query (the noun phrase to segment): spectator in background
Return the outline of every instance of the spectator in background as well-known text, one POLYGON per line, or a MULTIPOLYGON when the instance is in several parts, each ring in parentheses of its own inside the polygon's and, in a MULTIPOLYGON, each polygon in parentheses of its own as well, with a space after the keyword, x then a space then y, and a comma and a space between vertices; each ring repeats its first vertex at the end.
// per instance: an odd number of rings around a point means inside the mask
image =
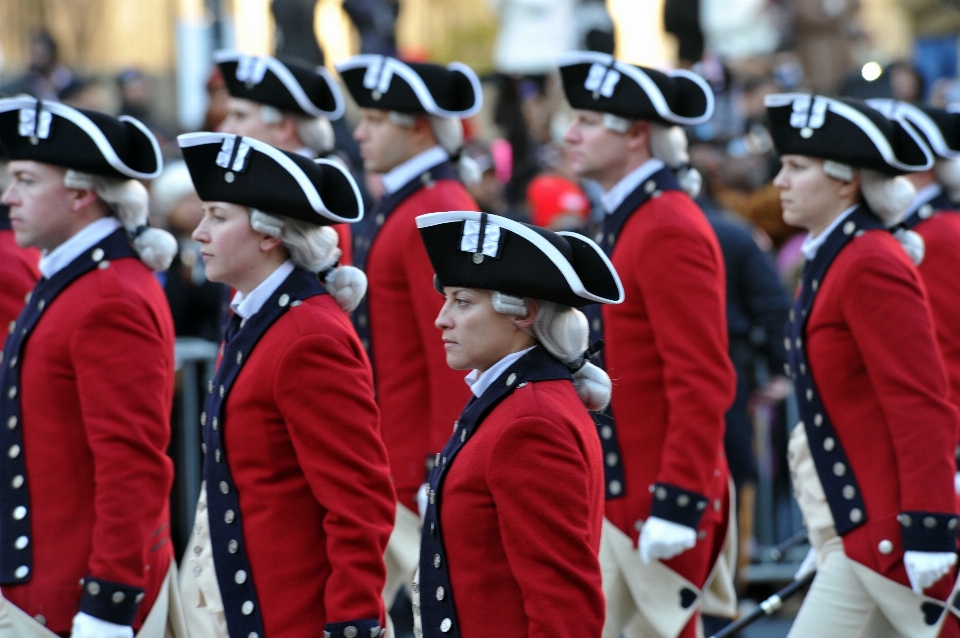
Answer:
POLYGON ((205 87, 208 95, 208 105, 202 130, 209 131, 219 130, 220 125, 225 119, 229 112, 230 95, 219 67, 214 66, 205 87))
POLYGON ((700 0, 699 7, 700 25, 704 35, 705 49, 718 55, 728 66, 736 67, 769 56, 776 50, 779 43, 779 33, 776 26, 778 7, 766 0, 700 0))
POLYGON ((960 6, 953 0, 899 0, 899 4, 911 19, 914 36, 913 61, 922 78, 928 91, 941 78, 956 78, 958 73, 958 33, 960 33, 960 6))
POLYGON ((509 179, 510 163, 509 146, 505 140, 499 139, 493 141, 489 147, 476 143, 469 145, 465 151, 477 164, 481 176, 478 182, 465 184, 468 190, 482 211, 503 216, 508 212, 508 206, 504 196, 505 184, 509 179))
POLYGON ((120 93, 121 104, 119 115, 126 115, 138 119, 150 129, 158 139, 162 145, 172 140, 174 133, 159 124, 151 114, 151 110, 153 99, 152 90, 148 79, 137 68, 127 68, 119 73, 116 78, 118 89, 120 93))
POLYGON ((167 229, 177 240, 179 249, 163 281, 164 291, 170 306, 177 336, 197 337, 218 343, 221 337, 221 327, 224 320, 221 311, 226 292, 223 285, 206 280, 204 264, 201 258, 200 245, 191 236, 202 218, 201 202, 195 191, 186 165, 181 161, 172 161, 167 164, 160 176, 150 184, 151 221, 154 225, 167 229))
POLYGON ((396 23, 399 13, 399 0, 344 0, 342 7, 356 27, 360 35, 360 53, 395 56, 397 52, 396 37, 396 23))
POLYGON ((855 20, 860 7, 860 0, 788 0, 793 13, 793 29, 796 47, 805 75, 807 87, 818 94, 836 95, 845 76, 854 69, 853 52, 854 41, 853 37, 859 30, 855 20))
POLYGON ((31 37, 29 45, 29 61, 27 71, 7 85, 0 88, 0 93, 12 95, 24 93, 46 100, 59 101, 61 92, 70 85, 74 78, 72 71, 58 61, 57 43, 48 32, 40 30, 31 37))
POLYGON ((583 230, 589 221, 590 204, 583 190, 575 183, 557 175, 540 175, 532 180, 527 190, 527 198, 533 224, 554 231, 583 230))
POLYGON ((704 51, 704 36, 700 26, 700 0, 665 0, 663 12, 664 30, 676 37, 678 45, 678 65, 682 68, 689 68, 701 59, 704 51))

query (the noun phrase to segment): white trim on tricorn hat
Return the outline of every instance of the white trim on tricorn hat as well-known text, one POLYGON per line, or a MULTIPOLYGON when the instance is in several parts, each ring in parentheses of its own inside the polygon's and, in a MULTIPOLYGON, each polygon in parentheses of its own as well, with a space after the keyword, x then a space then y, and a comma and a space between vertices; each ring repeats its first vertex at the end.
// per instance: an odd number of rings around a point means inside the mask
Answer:
MULTIPOLYGON (((335 106, 332 110, 325 110, 311 100, 293 73, 284 61, 272 56, 258 56, 250 55, 234 50, 225 49, 214 52, 214 62, 219 65, 224 63, 237 62, 235 78, 251 89, 262 82, 268 70, 274 74, 305 113, 314 117, 326 117, 332 120, 342 118, 345 108, 344 97, 337 82, 325 67, 320 66, 310 69, 303 64, 303 71, 311 71, 321 78, 326 84, 333 97, 335 106)), ((239 97, 283 109, 283 105, 274 100, 256 98, 244 95, 233 95, 239 97)), ((231 83, 227 83, 228 91, 231 83)))
MULTIPOLYGON (((624 299, 624 292, 621 280, 609 259, 597 245, 585 236, 571 232, 552 233, 544 229, 537 229, 504 217, 471 211, 450 211, 433 213, 417 216, 416 222, 427 245, 428 252, 435 267, 440 256, 432 253, 435 248, 428 243, 423 230, 446 224, 458 224, 463 229, 457 233, 457 244, 443 251, 451 253, 472 253, 470 263, 479 266, 484 264, 486 256, 497 258, 510 258, 505 252, 511 233, 523 239, 546 257, 555 267, 566 283, 568 291, 553 291, 553 296, 559 294, 564 297, 564 301, 531 291, 520 291, 510 286, 511 282, 491 281, 485 286, 472 286, 499 290, 506 293, 555 301, 569 305, 585 305, 589 303, 620 304, 624 299), (570 244, 588 248, 602 263, 604 272, 597 272, 597 277, 608 278, 607 284, 614 284, 617 291, 616 297, 605 297, 589 290, 581 274, 561 251, 545 237, 547 233, 554 235, 570 244), (571 297, 581 298, 581 303, 571 303, 571 297), (481 247, 479 237, 481 233, 484 237, 481 247), (478 232, 480 225, 485 226, 478 232)), ((456 282, 449 284, 444 285, 462 285, 456 282)), ((444 277, 438 272, 441 282, 444 277)))
POLYGON ((229 191, 220 192, 220 197, 212 198, 200 177, 200 170, 204 175, 216 172, 217 186, 221 180, 228 184, 239 184, 241 178, 237 176, 248 171, 255 152, 270 159, 294 179, 312 212, 332 222, 355 223, 364 217, 364 208, 358 186, 350 174, 339 162, 323 159, 311 160, 276 148, 253 138, 224 133, 199 132, 180 135, 177 139, 180 149, 190 149, 200 146, 215 146, 211 151, 211 158, 215 158, 211 166, 199 166, 188 151, 183 153, 199 196, 206 201, 225 201, 259 209, 267 213, 294 217, 313 223, 318 223, 303 211, 290 209, 296 202, 283 202, 276 188, 271 192, 271 185, 258 184, 245 191, 238 190, 237 195, 231 198, 229 191), (349 185, 359 213, 354 217, 345 217, 331 210, 326 204, 314 179, 323 175, 315 175, 313 179, 307 172, 310 164, 326 168, 321 173, 332 170, 343 177, 349 185), (268 199, 274 199, 279 209, 269 205, 268 199))
MULTIPOLYGON (((473 103, 469 108, 455 111, 441 108, 423 77, 410 65, 394 57, 372 54, 360 54, 352 57, 335 66, 339 74, 343 75, 357 69, 364 69, 363 85, 364 89, 371 92, 372 99, 375 103, 384 100, 383 110, 399 110, 389 106, 389 99, 383 100, 387 96, 395 77, 402 79, 415 94, 425 114, 456 118, 467 118, 476 114, 482 106, 482 88, 476 73, 468 66, 459 62, 453 62, 445 67, 438 65, 420 65, 432 66, 462 75, 470 82, 474 95, 473 103)), ((347 87, 355 99, 361 106, 378 107, 367 103, 363 96, 357 95, 348 81, 347 87)))
MULTIPOLYGON (((918 129, 933 152, 938 156, 945 159, 955 159, 960 157, 960 149, 953 149, 948 142, 939 122, 935 119, 931 109, 918 107, 912 104, 887 98, 874 98, 866 100, 866 104, 880 112, 889 119, 902 118, 918 129)), ((938 110, 944 117, 960 119, 958 115, 945 110, 938 110)), ((955 140, 956 145, 960 140, 955 140)))
MULTIPOLYGON (((66 105, 26 96, 12 98, 0 99, 0 114, 18 110, 18 125, 17 136, 30 140, 32 146, 37 146, 44 140, 55 142, 56 126, 55 116, 68 121, 86 134, 95 145, 106 163, 121 176, 138 179, 151 179, 157 177, 162 170, 163 164, 160 147, 154 135, 140 121, 128 116, 113 117, 103 113, 97 114, 119 123, 128 123, 136 128, 152 146, 156 169, 146 172, 137 171, 122 159, 101 128, 82 111, 66 105)), ((78 163, 65 155, 58 165, 91 173, 89 166, 71 165, 78 163)), ((7 153, 10 159, 18 159, 16 152, 7 147, 7 153)), ((34 159, 25 155, 24 159, 34 159)))
POLYGON ((923 171, 933 166, 933 155, 919 133, 899 113, 889 119, 865 103, 802 93, 770 94, 765 99, 771 133, 778 153, 805 155, 837 161, 859 168, 869 168, 888 173, 923 171), (858 131, 869 141, 870 146, 860 145, 849 135, 858 131), (923 163, 910 163, 903 155, 909 152, 924 157, 923 163), (881 130, 882 122, 888 122, 891 129, 889 133, 881 130), (777 117, 778 112, 790 108, 790 114, 777 117), (894 139, 901 130, 907 138, 894 139), (830 134, 817 132, 828 127, 830 134), (876 117, 867 116, 871 111, 876 117))
POLYGON ((665 78, 674 81, 678 79, 693 82, 702 92, 705 103, 704 112, 696 116, 686 116, 676 113, 661 89, 651 77, 650 72, 658 72, 621 61, 608 54, 590 51, 577 51, 563 54, 557 62, 562 76, 565 68, 590 64, 582 89, 584 93, 590 92, 591 102, 582 102, 574 97, 572 92, 579 91, 581 87, 568 86, 565 81, 564 88, 572 107, 611 113, 632 119, 651 119, 652 113, 645 117, 638 111, 632 116, 623 109, 638 108, 640 104, 623 104, 621 108, 600 100, 601 96, 610 100, 615 99, 616 88, 625 76, 634 82, 647 97, 659 118, 669 123, 681 125, 697 125, 709 120, 714 111, 714 94, 708 83, 695 73, 682 69, 663 74, 665 78))

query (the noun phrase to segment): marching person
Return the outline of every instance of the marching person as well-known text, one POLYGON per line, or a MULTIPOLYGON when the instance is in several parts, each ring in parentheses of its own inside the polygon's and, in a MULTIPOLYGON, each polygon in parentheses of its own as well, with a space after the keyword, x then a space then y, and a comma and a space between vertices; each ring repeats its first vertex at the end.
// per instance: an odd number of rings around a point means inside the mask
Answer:
POLYGON ((960 115, 931 107, 919 107, 903 102, 875 99, 866 103, 888 116, 900 116, 915 128, 935 156, 934 166, 922 171, 907 173, 906 177, 916 189, 914 200, 903 213, 900 221, 906 229, 915 231, 923 240, 925 248, 924 257, 918 268, 925 285, 939 345, 950 383, 952 404, 960 410, 960 287, 955 274, 960 272, 960 215, 952 200, 960 199, 960 115))
POLYGON ((169 536, 168 502, 174 467, 167 455, 174 384, 174 329, 163 291, 150 270, 165 270, 177 248, 168 232, 147 228, 148 194, 139 179, 155 178, 163 166, 157 141, 140 122, 26 97, 0 100, 0 138, 13 180, 3 195, 17 244, 42 250, 41 278, 6 339, 0 372, 0 443, 6 456, 0 490, 0 637, 64 636, 99 638, 164 637, 169 610, 177 614, 174 556, 169 536))
MULTIPOLYGON (((396 526, 387 552, 388 580, 384 598, 390 608, 401 587, 409 587, 418 562, 420 526, 416 496, 437 453, 443 448, 453 423, 470 394, 457 373, 447 367, 441 341, 437 340, 433 323, 442 303, 432 286, 433 268, 416 230, 416 216, 442 210, 480 210, 459 179, 452 162, 463 146, 463 118, 474 115, 481 107, 482 95, 478 77, 469 67, 456 62, 446 68, 431 64, 408 64, 394 58, 376 55, 359 55, 336 67, 348 90, 361 109, 361 120, 354 134, 360 145, 366 171, 382 174, 385 195, 354 235, 354 261, 369 277, 369 294, 354 314, 354 324, 372 359, 384 438, 398 499, 396 526)), ((470 165, 464 158, 458 166, 464 175, 470 165)))
MULTIPOLYGON (((0 327, 7 326, 18 317, 25 303, 25 297, 33 288, 40 277, 38 268, 39 252, 32 248, 24 249, 17 245, 11 227, 9 216, 9 206, 0 203, 0 327)), ((9 184, 9 174, 4 161, 0 160, 0 193, 4 192, 9 184)))
POLYGON ((603 371, 587 361, 588 321, 577 308, 593 303, 618 304, 624 300, 623 286, 608 259, 592 241, 575 233, 549 231, 485 213, 459 211, 422 215, 416 221, 436 273, 435 282, 445 301, 436 321, 450 368, 470 371, 465 380, 473 394, 431 473, 421 546, 418 587, 422 635, 428 638, 506 636, 599 637, 604 621, 602 582, 598 556, 603 516, 604 491, 602 450, 589 411, 602 409, 609 402, 611 381, 603 371))
POLYGON ((606 54, 579 52, 563 56, 559 63, 565 93, 573 109, 573 121, 565 136, 573 169, 582 177, 596 180, 605 191, 602 202, 607 214, 597 239, 623 280, 627 300, 620 306, 605 306, 591 317, 591 339, 603 338, 608 346, 603 353, 607 371, 617 382, 609 409, 596 417, 605 459, 607 504, 601 555, 606 603, 605 638, 640 635, 662 638, 696 635, 703 592, 728 536, 730 505, 728 472, 723 450, 724 416, 734 398, 735 376, 728 354, 724 266, 718 241, 704 214, 687 194, 699 190, 699 174, 687 167, 686 137, 678 125, 694 125, 710 119, 714 94, 696 74, 681 70, 668 75, 619 61, 606 54))
MULTIPOLYGON (((310 159, 323 158, 341 161, 335 152, 335 136, 331 123, 344 115, 344 99, 339 85, 323 66, 313 67, 296 58, 246 55, 232 50, 221 50, 214 53, 214 58, 230 96, 226 118, 218 127, 219 131, 255 139, 285 151, 294 152, 310 159)), ((350 264, 351 249, 350 228, 348 224, 333 224, 333 228, 340 237, 341 263, 350 264)))
POLYGON ((203 217, 193 236, 200 244, 207 277, 237 289, 219 363, 201 416, 204 444, 204 481, 181 585, 191 637, 316 638, 321 631, 334 638, 378 636, 385 619, 381 595, 385 577, 383 555, 394 519, 394 500, 368 359, 344 311, 351 311, 365 291, 365 276, 355 268, 338 266, 338 237, 329 224, 357 222, 364 214, 357 185, 339 163, 321 159, 313 161, 245 137, 219 133, 193 133, 177 138, 203 207, 203 217))
POLYGON ((810 231, 802 247, 806 262, 785 341, 801 419, 790 436, 789 458, 796 496, 806 522, 818 572, 790 632, 791 637, 907 636, 918 638, 938 636, 945 617, 944 606, 954 584, 958 515, 952 484, 958 413, 948 401, 948 386, 921 277, 912 262, 922 258, 922 242, 910 231, 887 232, 913 200, 914 188, 896 174, 929 169, 933 158, 918 134, 898 116, 891 120, 861 102, 800 94, 772 94, 765 99, 772 138, 783 165, 773 184, 780 189, 785 222, 810 231))

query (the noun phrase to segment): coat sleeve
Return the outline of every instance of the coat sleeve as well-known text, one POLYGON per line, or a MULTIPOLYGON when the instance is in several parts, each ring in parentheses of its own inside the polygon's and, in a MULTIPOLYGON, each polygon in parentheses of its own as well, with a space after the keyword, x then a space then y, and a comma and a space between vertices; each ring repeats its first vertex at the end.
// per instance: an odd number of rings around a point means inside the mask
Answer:
POLYGON ((883 412, 896 457, 901 511, 911 516, 944 518, 943 524, 931 526, 904 523, 904 549, 948 551, 956 545, 956 523, 949 532, 947 521, 956 516, 953 488, 953 461, 958 413, 947 401, 947 377, 935 341, 934 328, 919 275, 905 260, 874 252, 860 257, 847 273, 839 273, 847 284, 841 295, 842 312, 863 359, 867 374, 883 412))
POLYGON ((590 471, 585 454, 573 432, 565 425, 534 417, 515 420, 500 434, 493 448, 487 481, 496 507, 504 550, 512 573, 522 591, 524 608, 530 624, 525 634, 531 638, 600 636, 604 621, 604 607, 597 547, 590 544, 591 528, 591 500, 601 494, 591 495, 588 488, 590 471))
MULTIPOLYGON (((130 589, 126 592, 144 589, 147 553, 166 523, 164 515, 173 478, 172 463, 166 454, 170 436, 171 399, 173 390, 173 343, 164 336, 153 315, 141 301, 118 297, 106 297, 92 306, 79 323, 71 341, 71 357, 73 361, 82 420, 93 461, 95 518, 89 567, 90 576, 130 589)), ((100 617, 96 610, 85 609, 86 598, 81 604, 81 611, 100 617)), ((135 597, 127 596, 128 604, 135 597)))
POLYGON ((718 253, 706 238, 681 228, 665 228, 638 250, 636 266, 656 349, 662 362, 663 382, 668 406, 668 421, 657 480, 671 496, 666 499, 654 499, 651 515, 696 527, 700 517, 692 520, 673 507, 660 507, 676 502, 674 492, 686 493, 693 503, 705 501, 723 450, 724 414, 732 403, 735 391, 735 374, 728 353, 723 266, 718 253))
POLYGON ((327 539, 326 552, 331 568, 324 595, 328 625, 352 621, 380 625, 384 619, 382 592, 386 573, 383 556, 394 521, 395 497, 390 478, 386 452, 379 435, 379 412, 375 403, 370 369, 348 341, 325 334, 309 334, 295 340, 282 353, 273 387, 274 395, 289 432, 300 466, 316 500, 326 511, 323 524, 327 539))
POLYGON ((430 401, 430 413, 431 452, 442 450, 452 430, 453 422, 460 413, 469 397, 469 388, 464 382, 465 371, 451 369, 447 364, 440 331, 434 324, 443 304, 443 297, 434 289, 433 280, 435 272, 415 225, 413 219, 404 231, 408 234, 405 244, 410 247, 404 262, 409 292, 415 315, 427 370, 430 401))

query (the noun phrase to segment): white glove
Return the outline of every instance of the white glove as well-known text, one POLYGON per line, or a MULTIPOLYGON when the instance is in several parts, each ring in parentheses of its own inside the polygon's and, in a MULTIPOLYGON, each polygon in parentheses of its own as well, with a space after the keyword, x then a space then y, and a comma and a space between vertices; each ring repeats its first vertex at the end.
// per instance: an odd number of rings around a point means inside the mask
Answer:
POLYGON ((922 594, 924 589, 928 588, 949 572, 951 568, 957 561, 957 554, 953 552, 934 552, 906 551, 903 558, 906 571, 913 590, 916 594, 922 594))
POLYGON ((960 472, 956 473, 955 474, 954 481, 954 485, 955 491, 959 496, 960 494, 960 472))
POLYGON ((74 617, 72 629, 71 638, 134 638, 134 633, 132 627, 113 623, 80 612, 74 617))
POLYGON ((655 517, 650 517, 646 521, 641 530, 639 541, 639 549, 641 558, 646 565, 653 560, 664 560, 669 559, 696 545, 696 532, 693 528, 655 517))
POLYGON ((416 499, 421 521, 423 523, 427 511, 428 503, 428 497, 430 489, 429 483, 423 483, 418 490, 416 495, 416 499))
POLYGON ((817 566, 816 557, 816 553, 813 547, 811 547, 799 567, 794 576, 794 580, 800 580, 816 570, 817 566))

